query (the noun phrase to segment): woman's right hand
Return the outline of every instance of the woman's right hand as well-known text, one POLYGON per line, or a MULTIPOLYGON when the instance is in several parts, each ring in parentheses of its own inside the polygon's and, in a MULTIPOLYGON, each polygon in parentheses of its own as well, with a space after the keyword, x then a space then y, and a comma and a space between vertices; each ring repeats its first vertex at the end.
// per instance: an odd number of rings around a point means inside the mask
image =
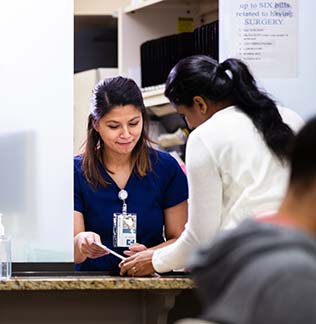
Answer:
POLYGON ((131 256, 139 252, 146 250, 148 248, 145 245, 137 243, 136 243, 132 245, 130 245, 128 250, 123 251, 124 254, 128 256, 131 256))
MULTIPOLYGON (((108 254, 110 253, 106 251, 100 247, 92 243, 95 242, 101 244, 102 244, 100 237, 97 233, 91 232, 81 232, 76 235, 74 239, 75 241, 75 247, 79 253, 82 257, 80 261, 82 262, 87 258, 95 259, 103 256, 108 254)), ((75 262, 78 263, 80 262, 75 262)))

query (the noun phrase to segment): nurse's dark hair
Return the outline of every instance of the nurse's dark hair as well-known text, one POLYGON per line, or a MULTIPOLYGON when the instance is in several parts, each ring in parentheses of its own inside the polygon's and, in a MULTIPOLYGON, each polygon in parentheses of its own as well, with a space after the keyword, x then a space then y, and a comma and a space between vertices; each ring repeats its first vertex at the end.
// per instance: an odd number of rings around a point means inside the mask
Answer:
POLYGON ((312 186, 316 186, 316 149, 315 151, 316 143, 316 116, 307 122, 305 126, 301 129, 297 135, 294 140, 291 156, 290 162, 291 166, 290 177, 290 187, 300 193, 305 192, 310 192, 312 186))
MULTIPOLYGON (((95 188, 98 186, 106 186, 109 184, 104 178, 101 173, 100 167, 100 163, 106 167, 103 162, 103 152, 105 148, 102 140, 99 134, 94 127, 100 120, 104 116, 117 107, 129 105, 133 105, 141 112, 143 120, 143 128, 140 138, 132 152, 132 158, 135 165, 135 171, 140 176, 145 176, 148 170, 151 170, 151 164, 149 156, 150 145, 150 141, 148 137, 148 118, 144 104, 142 94, 138 86, 133 80, 119 76, 117 77, 104 79, 97 83, 92 93, 91 102, 91 112, 88 118, 87 136, 83 152, 82 170, 86 179, 91 186, 95 188)), ((107 171, 112 172, 108 168, 107 171)))
POLYGON ((257 87, 256 82, 246 65, 240 60, 231 58, 219 63, 206 55, 196 55, 185 58, 179 61, 169 74, 166 82, 165 95, 173 104, 181 104, 189 107, 193 107, 193 97, 200 96, 205 99, 209 99, 217 103, 226 101, 236 106, 250 118, 269 148, 279 159, 282 163, 288 161, 290 152, 290 145, 294 137, 293 132, 288 125, 283 122, 276 105, 273 99, 257 87))

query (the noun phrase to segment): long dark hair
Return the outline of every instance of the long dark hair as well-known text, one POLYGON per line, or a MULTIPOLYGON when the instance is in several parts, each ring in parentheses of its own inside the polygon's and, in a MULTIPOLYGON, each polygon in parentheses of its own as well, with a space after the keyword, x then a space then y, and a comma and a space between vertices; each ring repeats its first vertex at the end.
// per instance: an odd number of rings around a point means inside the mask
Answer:
POLYGON ((143 122, 143 127, 141 135, 132 153, 132 158, 135 164, 135 170, 140 176, 144 176, 148 170, 151 170, 151 164, 149 154, 150 141, 148 137, 148 118, 144 104, 142 95, 140 90, 133 80, 121 77, 105 79, 97 83, 93 91, 91 101, 92 111, 88 118, 87 136, 84 148, 82 166, 83 173, 89 184, 95 188, 99 185, 104 186, 109 184, 104 178, 100 172, 99 163, 103 163, 102 158, 104 149, 104 145, 99 133, 95 130, 94 125, 105 115, 118 106, 133 105, 141 111, 143 122))
POLYGON ((283 122, 276 105, 273 99, 257 87, 256 82, 246 65, 241 61, 237 59, 228 59, 219 64, 218 62, 207 56, 201 55, 194 55, 181 60, 177 64, 171 71, 166 81, 165 96, 174 104, 182 104, 192 108, 194 96, 199 96, 217 102, 228 101, 235 105, 249 117, 255 126, 262 135, 265 142, 269 148, 279 159, 282 162, 288 161, 290 154, 290 145, 294 137, 293 132, 289 126, 283 122))

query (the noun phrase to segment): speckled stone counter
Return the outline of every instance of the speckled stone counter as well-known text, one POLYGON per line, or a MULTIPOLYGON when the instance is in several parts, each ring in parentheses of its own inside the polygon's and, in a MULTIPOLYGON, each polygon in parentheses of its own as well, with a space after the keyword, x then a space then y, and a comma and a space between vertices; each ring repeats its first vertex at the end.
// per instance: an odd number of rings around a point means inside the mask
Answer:
POLYGON ((124 290, 129 290, 133 289, 140 290, 154 289, 161 290, 175 290, 192 289, 194 286, 193 282, 190 278, 174 277, 153 277, 139 278, 117 277, 102 276, 80 277, 73 276, 71 277, 22 277, 12 277, 10 280, 0 281, 0 290, 70 290, 113 290, 117 289, 124 290))
MULTIPOLYGON (((193 294, 194 283, 189 277, 156 277, 136 278, 101 276, 82 277, 78 276, 52 277, 24 277, 18 276, 5 281, 0 281, 0 314, 1 324, 17 324, 21 323, 44 324, 67 324, 71 323, 82 324, 108 324, 168 324, 174 322, 168 318, 168 311, 172 314, 177 307, 174 307, 176 299, 185 294, 193 294)), ((188 306, 180 307, 180 312, 187 312, 194 303, 189 301, 188 306)))

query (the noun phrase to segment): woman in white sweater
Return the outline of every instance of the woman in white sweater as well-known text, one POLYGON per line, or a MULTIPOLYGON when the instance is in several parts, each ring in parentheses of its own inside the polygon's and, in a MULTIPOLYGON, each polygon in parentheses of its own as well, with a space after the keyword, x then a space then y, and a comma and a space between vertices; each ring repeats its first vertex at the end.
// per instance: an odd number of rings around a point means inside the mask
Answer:
POLYGON ((189 127, 194 129, 187 140, 186 159, 189 188, 189 217, 184 231, 175 243, 155 251, 148 249, 133 255, 121 263, 121 274, 142 276, 155 272, 161 273, 184 267, 190 254, 201 244, 213 239, 220 229, 235 227, 245 217, 276 212, 284 195, 289 172, 287 163, 290 147, 294 134, 303 124, 302 119, 294 112, 288 109, 278 107, 270 97, 258 88, 253 77, 245 64, 238 59, 229 59, 220 64, 206 56, 199 55, 182 59, 172 70, 167 78, 165 94, 180 114, 184 115, 189 127))

